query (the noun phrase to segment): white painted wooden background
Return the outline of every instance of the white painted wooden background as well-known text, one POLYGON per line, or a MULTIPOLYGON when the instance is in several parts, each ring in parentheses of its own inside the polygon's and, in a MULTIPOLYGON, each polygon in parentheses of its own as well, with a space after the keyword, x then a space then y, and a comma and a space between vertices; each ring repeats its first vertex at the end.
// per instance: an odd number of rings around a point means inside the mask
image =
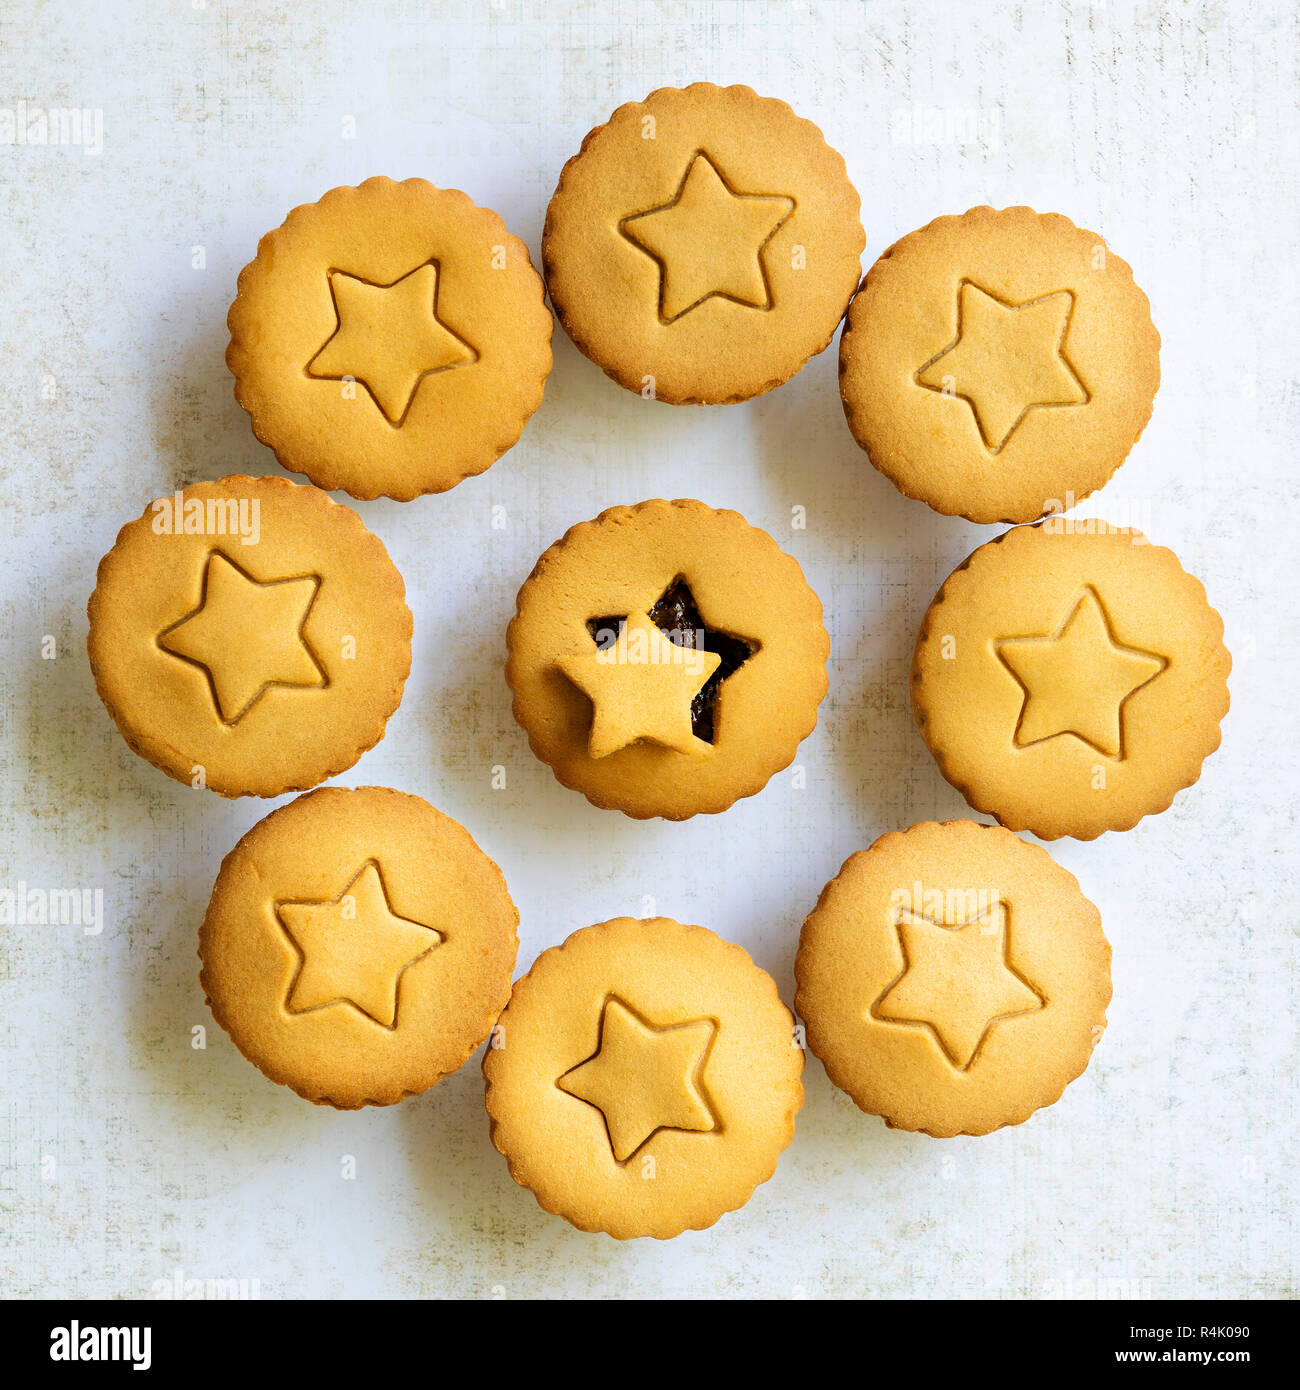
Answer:
MULTIPOLYGON (((8 4, 0 15, 0 114, 54 106, 92 111, 83 146, 0 146, 0 737, 0 883, 103 890, 104 931, 0 925, 0 1293, 148 1296, 178 1278, 245 1279, 263 1295, 1244 1295, 1292 1291, 1296 1256, 1296 572, 1298 40, 1291 4, 640 3, 261 5, 186 0, 131 6, 8 4), (1236 660, 1225 743, 1194 790, 1131 834, 1054 848, 1099 906, 1116 955, 1111 1027, 1087 1076, 1022 1128, 948 1143, 886 1130, 833 1090, 813 1061, 795 1143, 748 1207, 701 1235, 621 1246, 542 1214, 489 1145, 476 1063, 419 1100, 359 1115, 317 1110, 262 1078, 211 1024, 198 987, 194 937, 220 857, 269 806, 186 791, 130 754, 96 699, 84 655, 84 607, 99 556, 152 496, 231 471, 278 472, 235 405, 222 357, 235 274, 290 207, 378 172, 463 188, 537 248, 546 203, 564 159, 622 101, 696 79, 748 82, 820 123, 863 195, 868 257, 930 218, 984 202, 1060 211, 1104 235, 1148 291, 1165 347, 1154 419, 1124 469, 1084 511, 1140 524, 1207 582, 1236 660)), ((578 925, 653 908, 742 941, 789 995, 798 925, 844 857, 888 829, 964 812, 912 729, 905 677, 914 628, 939 581, 992 530, 941 517, 901 497, 867 466, 840 417, 833 350, 761 401, 709 412, 650 406, 616 388, 560 335, 546 401, 512 454, 443 498, 358 505, 406 576, 417 621, 413 676, 387 739, 342 780, 415 790, 464 823, 502 866, 523 915, 520 969, 578 925), (592 809, 531 758, 502 681, 503 636, 517 586, 548 542, 605 506, 661 494, 735 507, 794 551, 828 607, 833 685, 797 791, 786 774, 723 817, 646 825, 592 809)))

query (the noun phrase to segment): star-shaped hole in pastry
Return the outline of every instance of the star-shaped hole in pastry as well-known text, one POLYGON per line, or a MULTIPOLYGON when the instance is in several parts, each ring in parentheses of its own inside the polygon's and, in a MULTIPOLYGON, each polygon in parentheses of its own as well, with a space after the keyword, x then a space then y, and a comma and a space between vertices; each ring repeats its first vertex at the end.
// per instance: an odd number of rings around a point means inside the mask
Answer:
POLYGON ((385 286, 336 269, 327 272, 338 327, 305 367, 310 377, 331 380, 350 378, 363 384, 391 426, 403 425, 421 381, 429 375, 478 360, 478 351, 439 317, 438 310, 440 265, 433 259, 385 286))
POLYGON ((1008 303, 968 280, 961 280, 958 291, 958 337, 917 370, 914 378, 920 386, 964 401, 971 409, 984 446, 993 455, 1001 450, 1027 414, 1033 409, 1087 404, 1091 396, 1065 353, 1065 341, 1076 300, 1072 291, 1062 290, 1017 304, 1008 303))
POLYGON ((617 996, 610 995, 603 1005, 597 1051, 561 1076, 556 1083, 561 1090, 595 1107, 603 1115, 614 1159, 623 1165, 660 1129, 707 1133, 722 1127, 704 1086, 703 1075, 718 1027, 715 1019, 704 1018, 658 1027, 617 996))
POLYGON ((286 999, 286 1010, 296 1015, 338 1004, 352 1007, 388 1030, 396 1028, 401 980, 407 970, 445 940, 443 932, 395 914, 390 903, 377 860, 368 860, 337 897, 322 901, 279 901, 273 906, 278 920, 300 959, 286 999))
POLYGON ((277 686, 321 689, 328 685, 327 674, 304 637, 304 627, 322 581, 319 575, 296 576, 264 582, 257 580, 219 550, 208 554, 199 606, 160 633, 157 639, 160 648, 200 668, 206 674, 218 716, 225 725, 236 725, 267 690, 277 686))
POLYGON ((1016 747, 1023 747, 1067 733, 1079 738, 1105 757, 1124 759, 1123 712, 1127 700, 1162 673, 1170 662, 1161 654, 1123 645, 1117 640, 1098 592, 1088 585, 1055 633, 1002 639, 994 643, 997 656, 1022 689, 1023 701, 1013 740, 1016 747))
POLYGON ((659 318, 667 325, 715 295, 763 311, 773 307, 772 292, 763 261, 763 250, 795 210, 795 200, 789 196, 738 192, 732 188, 710 156, 700 150, 691 158, 675 197, 665 205, 625 217, 618 223, 621 234, 657 262, 660 269, 659 318))
POLYGON ((899 912, 896 925, 905 966, 871 1006, 868 1014, 874 1019, 923 1028, 935 1038, 947 1062, 957 1071, 968 1071, 988 1035, 999 1022, 1044 1008, 1047 1000, 1009 961, 1009 912, 1005 903, 999 902, 969 920, 950 925, 906 908, 899 912))
POLYGON ((707 627, 684 578, 678 575, 648 611, 622 616, 592 617, 586 624, 596 649, 559 660, 561 671, 593 701, 590 755, 596 759, 643 739, 685 753, 700 753, 715 740, 718 700, 724 682, 760 648, 758 642, 707 627))

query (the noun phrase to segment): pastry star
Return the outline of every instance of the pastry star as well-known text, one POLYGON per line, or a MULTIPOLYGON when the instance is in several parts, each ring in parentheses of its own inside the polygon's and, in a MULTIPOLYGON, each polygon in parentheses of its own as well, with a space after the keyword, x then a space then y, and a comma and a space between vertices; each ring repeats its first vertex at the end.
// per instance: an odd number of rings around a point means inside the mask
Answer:
POLYGON ((1022 688, 1025 698, 1013 738, 1018 748, 1062 734, 1073 734, 1107 757, 1123 758, 1122 709, 1129 697, 1159 675, 1169 663, 1160 654, 1122 645, 1115 638, 1098 594, 1089 586, 1055 634, 1004 639, 994 644, 997 655, 1022 688))
POLYGON ((939 393, 964 399, 972 410, 986 448, 996 454, 1003 446, 1031 408, 1085 404, 1091 397, 1064 354, 1064 343, 1074 305, 1074 293, 1064 290, 1018 304, 1008 304, 968 281, 961 281, 958 293, 958 337, 918 370, 914 379, 921 385, 939 393))
POLYGON ((963 1071, 968 1069, 989 1031, 999 1020, 1039 1010, 1047 1002, 1010 963, 1007 951, 1007 908, 1001 902, 974 920, 952 927, 910 910, 903 910, 896 922, 905 963, 903 970, 869 1009, 873 1018, 921 1025, 932 1032, 952 1066, 963 1071))
POLYGON ((326 901, 282 901, 275 904, 277 918, 300 955, 300 965, 285 1003, 291 1013, 302 1013, 336 1003, 348 1003, 387 1029, 396 1027, 399 983, 404 972, 445 939, 437 930, 393 914, 376 861, 368 861, 336 898, 326 901))
POLYGON ((712 1019, 699 1019, 658 1029, 613 995, 606 1000, 602 1013, 597 1053, 559 1077, 558 1088, 602 1111, 615 1160, 623 1164, 660 1128, 709 1133, 719 1125, 701 1085, 702 1072, 718 1026, 712 1019))
POLYGON ((658 262, 661 270, 659 316, 667 324, 714 295, 745 305, 767 310, 773 304, 762 261, 762 250, 795 210, 793 197, 734 193, 710 158, 702 152, 693 156, 674 199, 666 205, 624 218, 619 225, 622 234, 658 262))
POLYGON ((157 640, 163 649, 205 669, 221 721, 229 726, 238 722, 268 687, 275 685, 321 688, 328 684, 326 675, 303 637, 303 628, 321 582, 318 575, 259 582, 219 551, 208 557, 200 606, 161 633, 157 640))
POLYGON ((349 376, 363 383, 391 425, 402 425, 421 380, 428 374, 477 360, 478 352, 440 320, 437 313, 439 266, 429 261, 388 285, 378 285, 337 270, 329 271, 329 282, 339 326, 305 368, 310 376, 337 381, 349 376))
POLYGON ((721 657, 714 652, 675 643, 645 612, 630 613, 618 638, 610 647, 559 659, 558 664, 563 673, 591 699, 594 710, 589 749, 591 758, 602 758, 639 740, 647 740, 688 754, 709 747, 692 732, 691 703, 721 663, 721 657))

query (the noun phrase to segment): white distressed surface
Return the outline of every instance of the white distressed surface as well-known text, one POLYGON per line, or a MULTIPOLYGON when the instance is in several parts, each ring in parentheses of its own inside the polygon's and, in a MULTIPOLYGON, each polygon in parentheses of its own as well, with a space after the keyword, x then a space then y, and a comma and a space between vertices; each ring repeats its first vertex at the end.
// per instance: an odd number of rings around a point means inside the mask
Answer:
MULTIPOLYGON (((0 104, 101 108, 104 150, 0 148, 0 284, 2 587, 0 882, 105 890, 105 931, 0 926, 0 1292, 142 1296, 172 1276, 255 1279, 262 1295, 1242 1295, 1293 1292, 1296 1257, 1296 548, 1297 32, 1292 5, 804 3, 448 4, 7 4, 0 16, 0 104), (406 1105, 352 1116, 317 1110, 264 1080, 213 1026, 205 1052, 190 1048, 191 1027, 211 1023, 196 982, 195 933, 220 856, 270 805, 186 791, 130 754, 96 699, 84 654, 84 607, 99 556, 150 498, 196 478, 279 471, 236 407, 222 356, 235 274, 290 207, 378 172, 463 188, 536 247, 546 202, 565 157, 620 102, 695 79, 749 82, 822 124, 863 195, 868 258, 927 219, 983 202, 1061 211, 1105 235, 1150 295, 1165 347, 1155 418, 1126 466, 1086 512, 1140 522, 1209 585, 1236 660, 1224 748, 1172 810, 1127 835, 1054 849, 1099 905, 1116 954, 1111 1028, 1087 1076, 1025 1126, 980 1140, 930 1141, 862 1117, 811 1062, 798 1134, 772 1182, 710 1232, 621 1246, 542 1214, 489 1145, 476 1064, 406 1105), (977 139, 904 140, 915 107, 977 115, 977 139)), ((523 915, 520 968, 580 924, 654 908, 743 942, 789 994, 798 925, 844 857, 887 829, 964 812, 912 729, 904 677, 915 627, 938 582, 991 530, 944 518, 899 497, 851 442, 838 407, 833 350, 762 401, 711 412, 650 406, 613 386, 560 335, 545 404, 512 454, 441 499, 357 505, 404 571, 417 621, 413 676, 387 739, 341 781, 412 789, 462 821, 502 866, 523 915), (826 604, 833 642, 832 693, 802 754, 807 789, 783 776, 723 817, 648 826, 591 808, 530 757, 500 673, 514 591, 547 543, 605 506, 659 494, 735 507, 794 551, 826 604)))

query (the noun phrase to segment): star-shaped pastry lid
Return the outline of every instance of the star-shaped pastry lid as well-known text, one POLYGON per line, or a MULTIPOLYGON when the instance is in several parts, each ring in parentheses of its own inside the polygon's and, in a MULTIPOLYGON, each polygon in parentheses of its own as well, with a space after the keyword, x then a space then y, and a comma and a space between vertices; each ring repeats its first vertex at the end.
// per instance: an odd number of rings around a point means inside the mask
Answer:
POLYGON ((758 642, 706 627, 686 580, 678 575, 646 612, 591 618, 586 625, 596 649, 560 658, 559 667, 592 701, 593 717, 590 752, 595 759, 642 740, 686 754, 704 752, 714 739, 718 703, 725 681, 758 650, 758 642))

